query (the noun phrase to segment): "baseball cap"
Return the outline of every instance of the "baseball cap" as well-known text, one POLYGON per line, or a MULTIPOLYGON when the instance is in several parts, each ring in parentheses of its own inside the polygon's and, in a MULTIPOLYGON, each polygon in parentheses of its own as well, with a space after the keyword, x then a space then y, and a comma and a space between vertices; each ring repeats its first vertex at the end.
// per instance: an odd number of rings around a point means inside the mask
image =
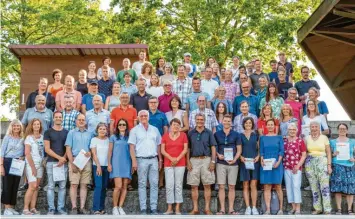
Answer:
POLYGON ((184 58, 186 56, 190 56, 191 57, 192 56, 191 53, 187 52, 188 53, 184 53, 184 58))
POLYGON ((95 79, 93 79, 89 81, 90 86, 91 85, 94 84, 98 85, 98 81, 95 79))

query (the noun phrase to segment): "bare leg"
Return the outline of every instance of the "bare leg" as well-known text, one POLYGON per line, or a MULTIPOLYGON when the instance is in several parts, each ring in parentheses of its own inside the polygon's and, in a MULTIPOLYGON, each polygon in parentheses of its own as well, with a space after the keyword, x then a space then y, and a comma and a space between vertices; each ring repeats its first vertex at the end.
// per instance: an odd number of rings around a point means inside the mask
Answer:
POLYGON ((29 186, 26 192, 24 199, 24 210, 29 210, 29 206, 31 202, 32 198, 32 197, 34 193, 38 188, 37 182, 33 182, 29 183, 29 186))
POLYGON ((80 184, 80 208, 83 209, 84 209, 86 201, 87 193, 87 185, 85 184, 80 184))
POLYGON ((270 212, 270 208, 271 196, 271 191, 272 185, 266 184, 264 186, 264 198, 266 207, 266 211, 269 212, 270 212))
POLYGON ((70 189, 70 197, 72 205, 72 209, 77 208, 77 193, 78 185, 76 184, 71 184, 70 189))
POLYGON ((38 188, 40 184, 41 180, 41 178, 37 178, 36 187, 36 188, 33 193, 32 196, 31 202, 30 205, 30 209, 36 208, 37 199, 38 195, 38 188))
POLYGON ((249 181, 244 181, 243 184, 243 195, 245 203, 245 206, 246 208, 250 207, 249 192, 249 181))
POLYGON ((277 193, 279 201, 279 207, 282 212, 283 210, 283 193, 281 184, 277 184, 279 185, 275 185, 275 189, 277 193))
POLYGON ((180 207, 180 203, 176 203, 176 207, 175 212, 177 214, 181 213, 180 207))
POLYGON ((193 211, 198 211, 198 186, 191 186, 191 192, 193 204, 193 211))
POLYGON ((256 207, 257 201, 257 180, 251 180, 250 185, 251 189, 251 193, 252 205, 254 207, 256 207))
POLYGON ((204 189, 205 205, 205 209, 206 211, 210 211, 210 207, 211 193, 211 185, 204 185, 204 189))
POLYGON ((121 193, 119 203, 119 207, 122 207, 124 203, 127 193, 128 183, 129 185, 129 179, 123 179, 123 188, 121 189, 121 193))
POLYGON ((220 211, 226 212, 225 211, 225 185, 223 184, 219 184, 218 197, 219 197, 220 207, 220 211))
POLYGON ((228 185, 229 189, 228 193, 229 207, 229 212, 233 212, 234 210, 235 193, 235 185, 228 185))
POLYGON ((122 179, 120 178, 114 178, 114 183, 113 200, 113 207, 117 207, 118 205, 119 198, 122 187, 122 179))
POLYGON ((353 198, 355 197, 352 195, 347 195, 346 198, 348 207, 348 211, 352 210, 353 198))

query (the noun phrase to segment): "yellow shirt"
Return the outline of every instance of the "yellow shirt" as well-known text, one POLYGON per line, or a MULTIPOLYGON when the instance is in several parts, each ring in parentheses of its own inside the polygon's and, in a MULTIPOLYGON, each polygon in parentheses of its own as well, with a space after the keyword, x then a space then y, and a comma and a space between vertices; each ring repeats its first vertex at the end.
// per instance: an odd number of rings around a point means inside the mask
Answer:
POLYGON ((309 155, 317 157, 324 156, 326 156, 326 150, 325 152, 326 145, 330 145, 329 140, 326 135, 320 135, 318 139, 317 140, 313 140, 311 136, 307 136, 305 140, 306 140, 307 151, 309 155))

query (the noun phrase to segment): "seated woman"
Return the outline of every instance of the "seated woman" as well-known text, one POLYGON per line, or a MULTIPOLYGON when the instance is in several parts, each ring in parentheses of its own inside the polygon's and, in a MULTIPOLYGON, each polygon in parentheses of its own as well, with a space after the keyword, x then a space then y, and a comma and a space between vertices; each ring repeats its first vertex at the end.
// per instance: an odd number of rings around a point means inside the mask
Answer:
POLYGON ((271 119, 274 120, 275 123, 274 130, 273 132, 277 134, 279 133, 279 120, 273 117, 273 110, 270 104, 266 104, 261 110, 260 117, 257 122, 258 132, 260 136, 268 134, 268 130, 266 122, 271 119))
POLYGON ((345 195, 346 197, 348 208, 348 215, 354 215, 354 212, 352 210, 353 198, 355 194, 355 173, 354 164, 355 160, 354 156, 355 140, 347 137, 348 131, 348 127, 345 123, 341 123, 337 126, 339 137, 330 141, 330 145, 332 153, 332 169, 333 171, 330 178, 330 191, 335 194, 336 203, 337 209, 336 214, 341 216, 342 212, 341 206, 342 200, 342 195, 345 195), (350 159, 346 160, 342 158, 338 157, 340 147, 345 147, 348 151, 348 156, 350 159))
POLYGON ((264 196, 266 208, 266 212, 264 212, 264 215, 270 215, 271 193, 272 186, 274 185, 279 201, 279 210, 276 215, 283 215, 283 192, 281 186, 284 170, 282 161, 284 154, 284 142, 282 136, 278 135, 274 132, 275 128, 275 120, 270 119, 266 121, 268 131, 268 135, 260 136, 260 150, 261 164, 262 168, 260 168, 260 183, 264 185, 264 196), (271 170, 267 169, 268 164, 272 165, 271 170))

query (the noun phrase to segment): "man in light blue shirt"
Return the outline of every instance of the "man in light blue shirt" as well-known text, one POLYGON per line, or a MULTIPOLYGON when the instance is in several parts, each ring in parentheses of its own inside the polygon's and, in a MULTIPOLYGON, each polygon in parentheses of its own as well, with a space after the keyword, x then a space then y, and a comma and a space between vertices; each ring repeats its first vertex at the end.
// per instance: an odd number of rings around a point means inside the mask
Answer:
POLYGON ((103 109, 103 101, 101 96, 99 95, 95 95, 93 98, 93 104, 94 108, 86 112, 86 120, 88 131, 93 132, 95 133, 96 128, 99 123, 105 123, 107 127, 109 127, 110 119, 110 112, 107 110, 103 109))
POLYGON ((52 127, 53 123, 53 112, 47 108, 46 107, 46 97, 42 95, 37 95, 35 99, 35 103, 36 103, 35 107, 31 108, 28 108, 25 112, 21 122, 22 122, 23 125, 25 129, 28 124, 29 124, 31 120, 35 119, 35 118, 40 120, 42 125, 42 134, 48 129, 52 127))
POLYGON ((87 157, 91 157, 90 146, 91 139, 94 134, 86 129, 86 122, 85 115, 79 114, 76 121, 77 128, 69 131, 65 144, 66 148, 66 152, 69 162, 69 179, 71 184, 70 191, 70 197, 72 205, 72 209, 69 214, 85 214, 89 212, 84 209, 85 205, 87 193, 87 184, 91 183, 92 171, 92 164, 91 160, 88 161, 82 170, 81 170, 73 164, 75 157, 79 155, 80 151, 83 150, 86 152, 85 155, 87 157), (80 209, 77 208, 77 190, 80 183, 80 209))
POLYGON ((142 215, 146 215, 147 204, 146 203, 147 196, 146 191, 147 180, 149 176, 150 190, 150 202, 151 214, 155 215, 158 213, 157 208, 158 194, 158 190, 159 172, 162 167, 162 156, 160 151, 161 137, 158 129, 148 123, 149 119, 149 112, 146 110, 141 110, 138 114, 140 124, 136 126, 131 130, 128 142, 130 145, 130 150, 132 161, 132 166, 133 170, 138 172, 138 184, 140 207, 142 215))
POLYGON ((187 98, 185 103, 186 105, 186 112, 190 113, 191 112, 197 109, 198 109, 197 98, 200 96, 205 96, 205 97, 207 101, 207 108, 211 109, 211 101, 210 103, 211 97, 206 92, 202 92, 201 89, 201 79, 197 77, 194 77, 192 80, 192 85, 193 91, 187 98))

